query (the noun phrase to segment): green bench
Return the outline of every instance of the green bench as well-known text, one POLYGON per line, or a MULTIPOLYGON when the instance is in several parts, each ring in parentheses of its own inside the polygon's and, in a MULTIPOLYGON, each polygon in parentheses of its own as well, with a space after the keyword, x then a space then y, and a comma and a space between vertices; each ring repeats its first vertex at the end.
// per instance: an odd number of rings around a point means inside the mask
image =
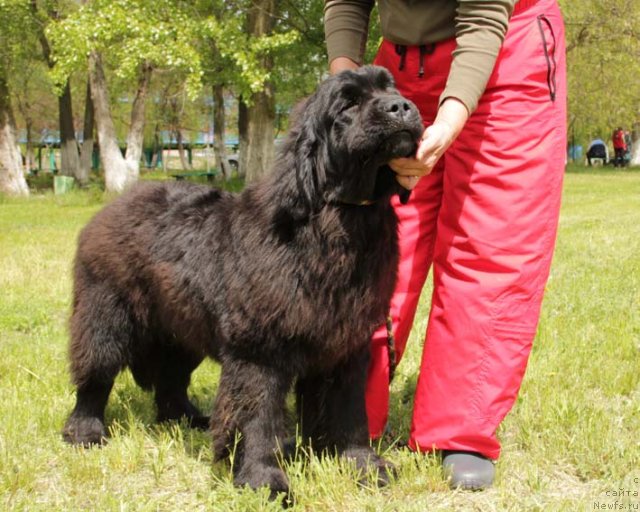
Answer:
POLYGON ((206 177, 208 181, 212 181, 218 174, 218 170, 212 170, 210 171, 197 171, 178 173, 170 175, 177 181, 181 181, 189 178, 202 177, 206 177))

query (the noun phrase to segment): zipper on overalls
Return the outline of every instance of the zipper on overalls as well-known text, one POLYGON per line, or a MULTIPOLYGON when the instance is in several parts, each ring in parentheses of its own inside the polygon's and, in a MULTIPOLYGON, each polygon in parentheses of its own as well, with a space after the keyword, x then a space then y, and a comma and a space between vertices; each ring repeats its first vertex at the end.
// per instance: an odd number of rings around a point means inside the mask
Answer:
POLYGON ((406 60, 407 46, 403 45, 396 44, 395 49, 396 53, 400 56, 399 68, 398 66, 399 71, 403 71, 405 66, 406 60))
POLYGON ((433 53, 435 49, 435 44, 433 43, 428 45, 420 45, 419 48, 420 53, 419 68, 418 77, 421 78, 424 76, 424 62, 425 56, 433 53))
POLYGON ((544 55, 547 63, 547 83, 551 101, 555 101, 557 89, 556 80, 556 76, 557 64, 555 58, 556 39, 552 24, 544 14, 537 16, 538 26, 542 41, 544 51, 544 55), (549 51, 548 44, 543 25, 546 24, 552 39, 552 47, 551 52, 549 51))

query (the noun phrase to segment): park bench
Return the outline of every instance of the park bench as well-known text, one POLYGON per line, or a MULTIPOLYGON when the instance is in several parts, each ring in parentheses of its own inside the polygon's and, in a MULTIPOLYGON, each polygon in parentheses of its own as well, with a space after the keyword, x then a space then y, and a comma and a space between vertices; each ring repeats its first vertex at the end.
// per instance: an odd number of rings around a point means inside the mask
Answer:
POLYGON ((212 181, 218 174, 218 170, 213 170, 209 171, 195 171, 178 173, 170 175, 177 181, 181 181, 189 178, 206 177, 208 181, 212 181))

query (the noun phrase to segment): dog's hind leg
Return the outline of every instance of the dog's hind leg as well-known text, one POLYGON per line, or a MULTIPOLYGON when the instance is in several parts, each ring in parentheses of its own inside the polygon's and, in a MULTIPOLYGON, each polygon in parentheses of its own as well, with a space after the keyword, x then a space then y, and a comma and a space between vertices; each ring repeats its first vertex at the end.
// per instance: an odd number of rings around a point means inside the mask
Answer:
POLYGON ((157 421, 178 420, 185 417, 193 428, 207 429, 209 425, 209 417, 203 416, 196 406, 192 404, 188 397, 187 390, 190 383, 190 376, 194 369, 200 364, 204 357, 191 352, 176 343, 164 342, 155 348, 161 352, 157 355, 158 367, 154 384, 155 400, 157 407, 157 421))
POLYGON ((76 294, 71 322, 71 336, 70 353, 72 378, 77 389, 75 406, 63 429, 63 437, 67 442, 86 446, 103 443, 107 435, 104 423, 104 411, 115 377, 126 365, 133 328, 129 309, 123 301, 105 285, 85 280, 76 284, 76 294))
POLYGON ((214 453, 217 460, 232 451, 234 457, 234 483, 238 486, 247 485, 254 489, 267 485, 271 490, 271 497, 275 498, 278 492, 288 492, 288 479, 277 463, 276 453, 283 438, 285 414, 285 399, 293 378, 280 369, 272 368, 245 361, 223 358, 222 363, 222 373, 211 422, 214 438, 214 453))
POLYGON ((316 449, 335 452, 355 462, 357 469, 364 474, 370 471, 377 471, 379 485, 387 484, 389 473, 393 473, 393 466, 375 453, 369 444, 369 436, 365 402, 366 375, 369 361, 369 348, 367 344, 364 349, 328 373, 300 380, 297 385, 297 409, 305 443, 310 440, 316 449))

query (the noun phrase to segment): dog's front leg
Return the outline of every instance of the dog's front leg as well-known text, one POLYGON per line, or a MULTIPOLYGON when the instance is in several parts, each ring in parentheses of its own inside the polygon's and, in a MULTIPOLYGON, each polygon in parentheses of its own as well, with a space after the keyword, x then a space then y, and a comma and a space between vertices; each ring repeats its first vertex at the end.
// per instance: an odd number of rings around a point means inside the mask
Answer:
POLYGON ((377 471, 379 485, 385 485, 388 481, 389 476, 394 470, 393 465, 378 455, 370 446, 365 401, 365 389, 370 350, 368 345, 328 374, 318 375, 300 380, 297 385, 297 408, 302 427, 304 441, 310 439, 316 448, 336 451, 342 456, 354 461, 358 470, 364 474, 370 471, 377 471))
POLYGON ((222 363, 222 372, 212 418, 212 428, 214 439, 214 450, 217 460, 230 451, 234 457, 234 483, 239 486, 247 485, 254 489, 267 485, 271 490, 273 499, 278 492, 288 492, 288 479, 277 463, 276 453, 284 431, 285 403, 286 394, 291 384, 291 376, 279 370, 239 359, 225 358, 222 363))

